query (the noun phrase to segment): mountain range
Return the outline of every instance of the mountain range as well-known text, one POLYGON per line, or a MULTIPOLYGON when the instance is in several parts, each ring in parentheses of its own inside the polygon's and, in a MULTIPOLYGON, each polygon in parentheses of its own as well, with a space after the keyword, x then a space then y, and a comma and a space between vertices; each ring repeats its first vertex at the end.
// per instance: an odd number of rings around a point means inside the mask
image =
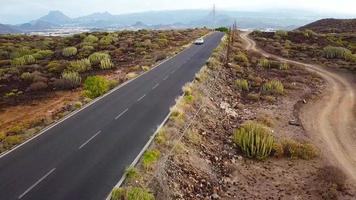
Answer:
POLYGON ((297 27, 302 26, 316 20, 327 17, 315 13, 304 11, 287 11, 275 10, 259 12, 235 11, 219 11, 216 15, 208 10, 175 10, 171 11, 154 11, 128 14, 114 15, 107 12, 99 13, 95 13, 85 16, 75 18, 71 18, 67 16, 60 11, 51 11, 46 15, 40 18, 24 24, 16 25, 10 25, 0 24, 0 34, 9 33, 24 33, 49 30, 50 29, 56 29, 66 27, 80 27, 90 29, 138 29, 142 28, 151 29, 177 28, 208 27, 224 26, 232 24, 236 20, 240 28, 247 29, 293 29, 297 27))

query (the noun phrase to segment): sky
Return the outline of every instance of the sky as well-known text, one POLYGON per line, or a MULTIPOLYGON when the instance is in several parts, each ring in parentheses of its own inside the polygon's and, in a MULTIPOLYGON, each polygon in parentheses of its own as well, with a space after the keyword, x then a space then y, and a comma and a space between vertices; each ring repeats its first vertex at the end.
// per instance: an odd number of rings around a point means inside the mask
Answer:
POLYGON ((15 24, 24 23, 42 16, 46 14, 51 10, 59 10, 71 17, 76 17, 98 12, 103 12, 107 11, 113 14, 118 14, 158 10, 198 9, 211 9, 214 3, 218 9, 229 10, 258 11, 270 9, 299 9, 317 12, 320 14, 327 13, 335 13, 356 16, 356 0, 269 0, 177 0, 92 0, 0 0, 0 23, 11 24, 15 24))

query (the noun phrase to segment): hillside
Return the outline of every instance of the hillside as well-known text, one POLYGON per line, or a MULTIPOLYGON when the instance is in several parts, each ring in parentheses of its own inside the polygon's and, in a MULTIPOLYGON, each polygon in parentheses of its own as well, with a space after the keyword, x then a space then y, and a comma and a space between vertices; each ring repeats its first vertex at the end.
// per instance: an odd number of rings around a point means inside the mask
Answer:
POLYGON ((323 19, 309 24, 298 29, 300 30, 304 30, 309 29, 315 31, 313 32, 322 33, 343 33, 348 32, 348 33, 352 32, 356 32, 356 19, 334 19, 331 18, 327 19, 323 19))

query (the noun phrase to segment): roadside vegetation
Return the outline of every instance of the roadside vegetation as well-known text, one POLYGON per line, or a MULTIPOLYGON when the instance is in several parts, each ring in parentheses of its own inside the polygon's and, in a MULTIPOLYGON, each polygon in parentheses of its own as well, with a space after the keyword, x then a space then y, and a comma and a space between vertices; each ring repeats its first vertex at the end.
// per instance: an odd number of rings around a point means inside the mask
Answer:
POLYGON ((0 152, 5 151, 38 133, 41 129, 73 111, 81 107, 92 99, 101 96, 116 86, 149 70, 159 62, 185 48, 191 41, 208 33, 209 29, 188 29, 186 30, 152 31, 147 30, 131 31, 124 31, 109 33, 103 32, 83 33, 67 37, 52 37, 21 35, 0 35, 0 152))
POLYGON ((325 66, 344 68, 351 70, 356 70, 356 36, 353 32, 321 33, 315 32, 309 29, 303 29, 301 30, 289 31, 265 32, 256 31, 251 34, 257 42, 258 46, 271 53, 283 56, 287 58, 291 58, 311 63, 321 64, 325 66))
MULTIPOLYGON (((303 68, 263 57, 254 53, 244 51, 237 34, 233 46, 229 61, 226 65, 227 39, 214 51, 207 64, 196 76, 195 80, 183 88, 183 96, 177 100, 176 104, 171 110, 171 116, 163 128, 159 130, 154 141, 134 169, 135 178, 131 178, 133 172, 127 173, 127 178, 122 186, 113 190, 112 199, 116 199, 115 195, 116 191, 128 191, 132 188, 138 187, 160 200, 173 199, 241 199, 292 198, 296 195, 302 198, 328 198, 337 196, 346 197, 350 194, 354 195, 355 191, 346 183, 343 173, 337 168, 327 166, 320 158, 320 151, 305 134, 305 130, 294 122, 294 113, 299 104, 307 97, 312 97, 315 93, 323 88, 323 82, 318 76, 307 71, 303 68), (332 173, 329 180, 321 174, 332 173), (152 164, 147 168, 147 161, 152 164)), ((286 33, 280 32, 280 37, 286 37, 286 33)))

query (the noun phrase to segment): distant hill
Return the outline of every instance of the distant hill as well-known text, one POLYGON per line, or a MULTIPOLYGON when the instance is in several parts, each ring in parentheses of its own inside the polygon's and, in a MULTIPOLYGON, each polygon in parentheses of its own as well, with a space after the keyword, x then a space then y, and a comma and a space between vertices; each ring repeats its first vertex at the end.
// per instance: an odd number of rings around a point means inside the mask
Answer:
POLYGON ((322 19, 309 24, 298 29, 301 30, 309 29, 319 33, 343 33, 348 32, 348 33, 352 32, 356 33, 356 19, 337 19, 330 18, 326 19, 322 19))
POLYGON ((40 21, 50 23, 50 24, 61 25, 70 23, 72 20, 72 19, 64 14, 60 11, 50 11, 48 14, 42 17, 35 21, 40 21))
POLYGON ((11 25, 0 24, 0 34, 10 34, 19 33, 22 31, 18 29, 11 25))
POLYGON ((217 11, 215 16, 213 16, 211 10, 170 10, 168 11, 153 11, 115 15, 107 12, 97 13, 75 18, 70 18, 60 11, 51 11, 46 15, 36 20, 31 21, 27 23, 19 25, 4 26, 0 27, 0 33, 19 32, 23 33, 34 32, 39 32, 46 31, 50 29, 66 28, 70 29, 79 27, 90 30, 104 30, 133 29, 135 30, 144 28, 151 29, 166 29, 183 28, 208 27, 228 26, 237 21, 238 27, 242 29, 280 29, 291 30, 324 17, 314 13, 303 11, 273 10, 257 12, 243 11, 227 11, 221 10, 217 11))

